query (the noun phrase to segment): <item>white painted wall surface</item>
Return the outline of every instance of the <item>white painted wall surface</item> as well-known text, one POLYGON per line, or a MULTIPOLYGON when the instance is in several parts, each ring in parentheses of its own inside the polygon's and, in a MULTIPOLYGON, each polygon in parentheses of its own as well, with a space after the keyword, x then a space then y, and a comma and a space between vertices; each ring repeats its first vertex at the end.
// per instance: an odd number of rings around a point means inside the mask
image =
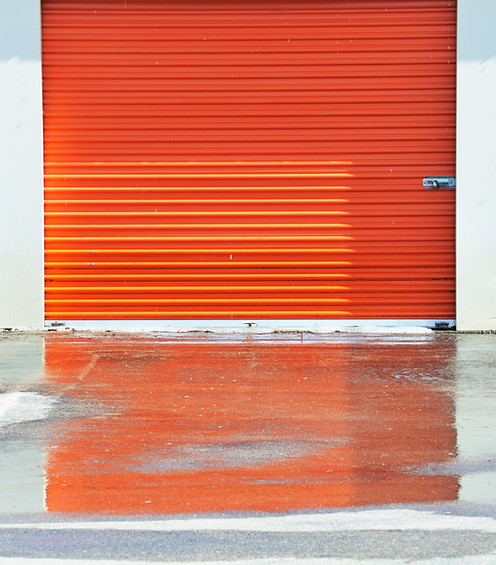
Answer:
POLYGON ((43 327, 43 169, 41 70, 41 47, 40 0, 0 0, 0 328, 18 328, 35 329, 43 327))
POLYGON ((496 329, 496 33, 496 2, 492 0, 458 0, 457 126, 457 328, 461 330, 496 329))

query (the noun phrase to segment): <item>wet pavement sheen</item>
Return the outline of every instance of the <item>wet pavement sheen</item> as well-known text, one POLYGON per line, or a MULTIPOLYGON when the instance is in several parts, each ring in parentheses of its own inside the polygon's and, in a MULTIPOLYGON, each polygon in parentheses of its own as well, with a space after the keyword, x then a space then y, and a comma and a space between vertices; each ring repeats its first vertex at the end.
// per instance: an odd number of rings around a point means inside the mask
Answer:
POLYGON ((326 337, 291 334, 265 336, 165 335, 82 335, 49 333, 42 336, 0 335, 0 428, 0 442, 3 454, 0 464, 0 513, 37 512, 127 516, 227 512, 281 512, 397 504, 428 504, 461 500, 495 506, 496 398, 496 336, 443 334, 362 336, 337 334, 326 337))

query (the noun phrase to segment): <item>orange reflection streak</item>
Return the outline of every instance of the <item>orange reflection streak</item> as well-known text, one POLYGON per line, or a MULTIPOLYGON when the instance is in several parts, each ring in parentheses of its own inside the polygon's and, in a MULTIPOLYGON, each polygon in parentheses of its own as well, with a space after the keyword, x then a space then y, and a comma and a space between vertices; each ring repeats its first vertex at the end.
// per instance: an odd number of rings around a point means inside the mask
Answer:
POLYGON ((457 499, 457 478, 411 472, 430 464, 444 462, 455 456, 454 400, 438 380, 444 344, 434 352, 424 345, 348 343, 313 344, 283 343, 170 342, 147 339, 81 339, 49 336, 46 340, 46 378, 62 394, 85 404, 89 415, 60 423, 54 431, 58 448, 50 451, 47 466, 46 504, 49 511, 136 514, 223 511, 271 511, 406 502, 428 502, 457 499), (410 363, 414 372, 403 371, 410 363))

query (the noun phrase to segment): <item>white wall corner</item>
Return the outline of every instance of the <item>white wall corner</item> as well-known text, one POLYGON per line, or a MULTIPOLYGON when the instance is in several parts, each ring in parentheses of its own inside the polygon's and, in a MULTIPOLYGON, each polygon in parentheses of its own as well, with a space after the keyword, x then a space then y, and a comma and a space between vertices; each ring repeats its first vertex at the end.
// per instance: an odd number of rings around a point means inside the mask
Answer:
POLYGON ((0 122, 1 126, 0 145, 0 328, 39 329, 44 325, 43 255, 43 151, 42 128, 41 47, 41 19, 40 0, 19 0, 15 2, 0 2, 0 122))
POLYGON ((492 0, 458 0, 457 101, 457 329, 462 330, 481 330, 496 329, 496 102, 496 11, 496 2, 492 0))

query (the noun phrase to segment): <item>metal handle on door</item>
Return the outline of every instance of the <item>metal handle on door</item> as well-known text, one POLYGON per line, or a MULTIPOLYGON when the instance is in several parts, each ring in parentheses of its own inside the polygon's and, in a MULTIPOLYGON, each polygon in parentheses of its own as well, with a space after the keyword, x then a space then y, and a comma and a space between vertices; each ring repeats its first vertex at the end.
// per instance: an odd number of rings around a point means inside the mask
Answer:
POLYGON ((425 177, 423 180, 423 187, 428 188, 434 189, 445 188, 456 188, 456 177, 438 176, 434 176, 430 177, 425 177))

